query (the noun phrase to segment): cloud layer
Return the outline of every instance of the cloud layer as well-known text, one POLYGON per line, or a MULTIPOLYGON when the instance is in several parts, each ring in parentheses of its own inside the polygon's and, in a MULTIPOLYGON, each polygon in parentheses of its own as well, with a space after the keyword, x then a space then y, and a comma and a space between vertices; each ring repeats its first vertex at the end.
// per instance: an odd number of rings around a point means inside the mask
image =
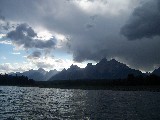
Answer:
MULTIPOLYGON (((97 61, 104 57, 111 58, 115 58, 129 65, 134 68, 149 71, 160 65, 160 55, 159 53, 160 49, 159 45, 160 43, 159 39, 160 31, 159 23, 160 19, 160 5, 158 0, 117 0, 102 0, 98 1, 92 0, 85 0, 87 1, 80 0, 76 1, 72 0, 33 0, 35 1, 17 0, 12 1, 6 0, 0 0, 0 8, 3 14, 7 20, 17 23, 26 23, 30 25, 23 24, 19 24, 16 29, 9 32, 7 36, 12 42, 18 46, 22 46, 26 49, 53 49, 56 45, 56 41, 54 37, 48 41, 44 41, 37 38, 37 33, 33 29, 39 30, 40 27, 48 31, 52 34, 58 33, 63 35, 68 38, 66 43, 62 44, 61 48, 55 48, 64 51, 69 51, 69 53, 73 55, 73 60, 80 62, 88 60, 93 60, 97 61)), ((34 51, 30 56, 34 57, 34 51)))
POLYGON ((127 24, 125 24, 121 30, 121 33, 126 36, 129 40, 133 40, 145 38, 151 38, 155 36, 160 36, 160 1, 158 0, 154 0, 146 3, 141 6, 136 8, 132 14, 127 24))
POLYGON ((51 40, 43 41, 36 38, 37 37, 37 33, 35 33, 35 31, 30 27, 28 26, 30 25, 25 24, 21 24, 17 26, 15 30, 8 32, 6 36, 8 38, 15 44, 18 46, 21 46, 26 49, 32 48, 47 49, 53 49, 55 45, 56 40, 53 38, 49 39, 51 40))

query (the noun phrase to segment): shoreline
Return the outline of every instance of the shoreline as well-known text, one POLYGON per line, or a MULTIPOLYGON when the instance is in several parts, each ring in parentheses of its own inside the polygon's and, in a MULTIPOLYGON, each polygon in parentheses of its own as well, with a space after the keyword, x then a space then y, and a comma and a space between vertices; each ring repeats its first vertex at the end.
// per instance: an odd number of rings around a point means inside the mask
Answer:
POLYGON ((0 87, 3 86, 9 86, 24 87, 31 87, 44 88, 48 88, 63 89, 73 89, 77 90, 75 89, 84 90, 105 90, 120 91, 145 91, 156 92, 160 92, 160 85, 154 86, 62 86, 54 85, 50 86, 38 85, 30 86, 32 85, 0 85, 0 87))

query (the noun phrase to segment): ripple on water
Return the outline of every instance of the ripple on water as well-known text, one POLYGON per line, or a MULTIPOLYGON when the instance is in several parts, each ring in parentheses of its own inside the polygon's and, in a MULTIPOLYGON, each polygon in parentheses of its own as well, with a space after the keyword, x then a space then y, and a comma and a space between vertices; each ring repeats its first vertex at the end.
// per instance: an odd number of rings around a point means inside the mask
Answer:
POLYGON ((121 120, 128 119, 132 120, 149 119, 149 120, 156 119, 160 118, 159 110, 160 111, 160 92, 153 92, 155 93, 145 91, 141 92, 135 91, 120 91, 98 90, 75 90, 47 88, 17 87, 6 87, 8 86, 2 87, 1 85, 0 90, 0 118, 3 120, 9 119, 10 120, 26 120, 30 119, 35 120, 39 120, 44 119, 51 120, 74 119, 72 120, 79 119, 92 120, 96 119, 107 120, 105 119, 112 120, 121 120))

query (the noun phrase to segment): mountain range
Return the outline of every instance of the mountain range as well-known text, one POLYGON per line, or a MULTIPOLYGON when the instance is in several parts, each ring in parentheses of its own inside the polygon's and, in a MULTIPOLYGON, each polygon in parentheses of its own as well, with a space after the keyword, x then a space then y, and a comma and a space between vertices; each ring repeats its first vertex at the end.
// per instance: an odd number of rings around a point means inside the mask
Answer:
POLYGON ((154 70, 152 73, 153 74, 159 76, 160 76, 160 66, 159 68, 154 70))
POLYGON ((19 76, 23 76, 21 75, 26 76, 30 79, 32 79, 36 81, 45 81, 49 80, 52 76, 56 75, 59 71, 55 70, 50 70, 49 72, 44 70, 45 69, 40 68, 37 70, 32 70, 32 69, 28 71, 26 71, 22 73, 18 72, 14 73, 10 73, 15 76, 15 75, 19 76))
POLYGON ((136 76, 143 75, 143 73, 141 71, 129 68, 128 66, 113 59, 109 61, 105 58, 95 65, 92 65, 92 63, 88 63, 86 67, 84 68, 80 68, 76 65, 72 65, 67 69, 68 70, 64 69, 60 72, 51 78, 50 81, 55 80, 72 80, 89 79, 120 79, 127 78, 128 74, 132 74, 136 76))
MULTIPOLYGON (((85 68, 81 68, 76 65, 71 65, 70 68, 66 69, 65 68, 60 72, 55 69, 54 70, 46 71, 44 69, 40 68, 38 70, 34 70, 32 69, 28 71, 26 71, 22 73, 18 72, 14 73, 11 73, 11 75, 23 76, 27 76, 30 79, 32 79, 36 81, 45 81, 50 80, 48 81, 59 80, 72 80, 97 79, 122 79, 127 78, 128 74, 133 74, 134 76, 145 75, 151 74, 149 73, 143 74, 141 71, 129 68, 128 66, 124 64, 119 62, 114 59, 108 61, 106 58, 103 58, 100 62, 95 65, 92 65, 92 63, 88 63, 86 67, 85 68)), ((159 76, 160 76, 160 68, 158 68, 151 73, 152 74, 159 76)))

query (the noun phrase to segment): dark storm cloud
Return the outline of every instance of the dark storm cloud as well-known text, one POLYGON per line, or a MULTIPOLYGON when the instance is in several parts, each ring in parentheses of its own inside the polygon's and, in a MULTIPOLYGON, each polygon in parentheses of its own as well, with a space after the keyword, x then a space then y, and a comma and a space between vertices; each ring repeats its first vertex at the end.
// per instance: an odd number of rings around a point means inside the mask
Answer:
POLYGON ((123 44, 119 50, 114 53, 115 57, 117 56, 117 57, 121 59, 122 62, 126 63, 131 67, 142 70, 149 71, 156 69, 154 68, 156 67, 160 67, 160 57, 159 50, 160 52, 160 47, 158 47, 160 43, 160 37, 155 37, 152 39, 143 39, 140 41, 127 41, 123 44))
POLYGON ((27 56, 27 58, 32 59, 36 59, 40 58, 42 54, 40 54, 42 53, 38 51, 34 51, 31 55, 27 56))
POLYGON ((89 46, 87 47, 89 48, 83 47, 82 46, 76 49, 75 50, 73 54, 74 55, 73 58, 74 56, 74 61, 81 62, 87 60, 93 60, 98 62, 99 60, 106 57, 110 57, 108 53, 109 49, 108 51, 108 48, 104 48, 101 46, 102 48, 99 47, 99 45, 97 46, 94 47, 96 48, 93 48, 89 46))
POLYGON ((121 30, 121 33, 125 36, 130 40, 133 40, 145 38, 151 38, 155 36, 160 36, 160 1, 158 0, 152 0, 148 2, 139 7, 136 8, 130 18, 127 24, 125 24, 121 30))
POLYGON ((30 27, 26 24, 21 24, 17 26, 16 29, 17 30, 14 30, 8 33, 7 36, 8 37, 11 39, 20 40, 20 39, 24 39, 26 37, 32 37, 30 38, 34 37, 38 36, 37 35, 31 27, 30 27))
POLYGON ((44 41, 43 39, 43 41, 36 38, 37 37, 37 33, 35 33, 35 31, 30 27, 28 26, 30 25, 25 24, 21 24, 17 26, 16 29, 7 33, 7 38, 8 38, 15 44, 19 46, 22 46, 27 49, 32 48, 47 49, 52 49, 56 46, 55 45, 56 40, 53 38, 49 39, 51 40, 44 41))

